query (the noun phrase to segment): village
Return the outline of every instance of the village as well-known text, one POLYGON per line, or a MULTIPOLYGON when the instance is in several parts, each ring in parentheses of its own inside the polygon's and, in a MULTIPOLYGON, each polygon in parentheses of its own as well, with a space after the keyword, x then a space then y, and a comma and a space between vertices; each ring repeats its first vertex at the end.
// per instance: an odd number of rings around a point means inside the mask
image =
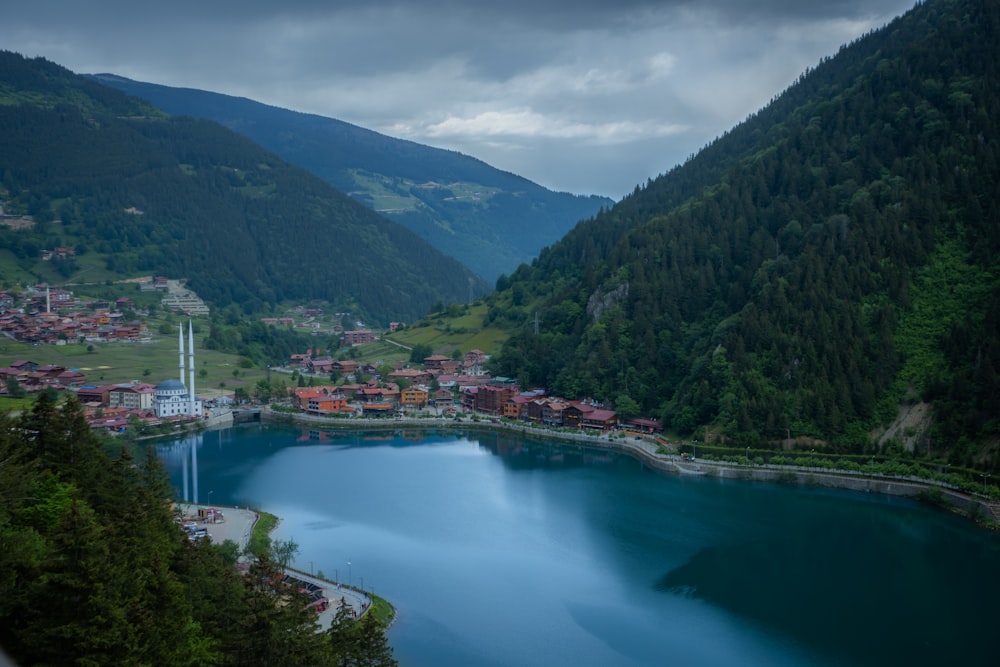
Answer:
POLYGON ((346 380, 344 384, 296 387, 290 390, 289 406, 296 411, 315 416, 356 417, 444 416, 460 419, 462 415, 521 421, 550 427, 567 428, 603 433, 623 427, 649 433, 662 431, 661 423, 652 419, 630 419, 621 424, 616 412, 588 399, 574 400, 548 395, 544 389, 536 388, 524 390, 512 379, 491 376, 485 368, 487 357, 481 350, 472 350, 459 359, 438 355, 426 356, 420 369, 403 364, 382 378, 377 375, 377 369, 351 360, 338 360, 327 357, 312 358, 309 353, 293 355, 289 365, 302 377, 331 375, 346 380), (353 382, 360 377, 373 378, 364 383, 353 382))
MULTIPOLYGON (((136 381, 114 384, 93 384, 82 370, 21 359, 0 370, 0 394, 16 396, 50 390, 74 393, 91 428, 122 434, 131 427, 145 433, 169 431, 197 424, 214 423, 249 403, 251 408, 270 401, 275 409, 332 418, 470 417, 521 421, 546 426, 602 433, 622 427, 645 432, 660 431, 657 420, 632 419, 621 425, 616 412, 590 399, 573 400, 551 395, 541 388, 522 389, 513 379, 492 377, 486 367, 488 355, 477 349, 461 355, 430 355, 420 364, 398 362, 383 378, 385 367, 316 353, 313 349, 290 357, 285 364, 268 370, 291 375, 293 386, 278 395, 252 396, 247 391, 215 392, 201 399, 194 394, 195 374, 184 370, 184 331, 180 330, 181 364, 179 379, 165 379, 156 384, 136 381)), ((142 342, 152 339, 145 322, 131 319, 137 312, 135 302, 126 296, 111 302, 97 300, 79 301, 67 290, 40 283, 18 294, 0 290, 0 333, 19 342, 60 345, 117 342, 142 342)), ((341 349, 351 349, 378 341, 379 335, 359 322, 359 328, 345 331, 339 326, 330 329, 339 338, 341 349)), ((157 276, 141 284, 141 289, 165 292, 164 300, 178 297, 179 282, 157 276)), ((296 326, 290 318, 263 318, 262 323, 273 326, 296 326)), ((303 312, 307 325, 317 326, 322 311, 303 312)), ((188 362, 193 370, 194 341, 189 322, 188 362)))
POLYGON ((148 337, 146 322, 126 317, 126 313, 135 313, 136 305, 131 298, 123 297, 112 302, 99 300, 78 301, 69 290, 38 284, 19 294, 6 290, 0 290, 0 333, 16 341, 34 344, 56 344, 108 342, 139 342, 148 337))
MULTIPOLYGON (((274 409, 333 419, 423 417, 508 419, 545 426, 603 433, 623 427, 636 431, 660 432, 660 423, 651 419, 632 419, 620 424, 616 412, 590 400, 573 400, 551 395, 538 388, 523 390, 512 379, 492 377, 485 368, 487 355, 476 349, 456 360, 440 354, 427 357, 419 369, 403 363, 382 378, 375 367, 352 360, 319 356, 314 358, 310 352, 293 355, 286 367, 274 370, 292 374, 302 386, 289 387, 285 395, 271 397, 274 409), (317 379, 339 378, 338 383, 318 384, 317 379)), ((237 405, 234 393, 203 400, 191 395, 182 380, 168 379, 157 384, 134 382, 104 385, 88 384, 85 373, 57 366, 41 366, 29 360, 19 360, 0 370, 0 380, 8 391, 14 386, 30 393, 50 388, 74 393, 91 428, 123 434, 130 427, 181 427, 207 421, 238 408, 259 406, 260 401, 250 399, 247 405, 237 405)))

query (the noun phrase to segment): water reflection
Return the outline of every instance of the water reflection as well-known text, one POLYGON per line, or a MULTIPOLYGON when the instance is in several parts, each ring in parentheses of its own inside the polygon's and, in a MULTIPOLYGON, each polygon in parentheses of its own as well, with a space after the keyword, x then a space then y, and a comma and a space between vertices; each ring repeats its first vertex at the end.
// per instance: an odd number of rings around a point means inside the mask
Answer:
POLYGON ((666 476, 649 470, 627 456, 568 443, 554 443, 507 433, 399 430, 376 433, 280 427, 239 429, 186 439, 161 450, 179 493, 195 498, 208 487, 218 503, 258 505, 283 517, 276 537, 298 541, 304 563, 360 580, 393 600, 402 613, 390 636, 402 665, 660 665, 796 665, 957 664, 984 664, 993 636, 989 603, 998 593, 996 542, 957 519, 895 498, 725 480, 666 476))
POLYGON ((178 499, 187 502, 195 504, 199 503, 199 491, 198 450, 203 444, 204 434, 199 434, 186 437, 167 445, 161 445, 157 447, 157 452, 168 468, 180 465, 182 482, 178 499))

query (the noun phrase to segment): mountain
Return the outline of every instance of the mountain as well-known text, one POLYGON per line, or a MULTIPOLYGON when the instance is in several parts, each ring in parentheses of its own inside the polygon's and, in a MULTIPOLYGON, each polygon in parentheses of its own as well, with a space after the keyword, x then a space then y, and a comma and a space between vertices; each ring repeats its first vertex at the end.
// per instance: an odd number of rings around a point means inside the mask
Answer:
POLYGON ((239 304, 249 312, 280 301, 324 300, 332 305, 379 321, 415 319, 439 302, 459 302, 488 291, 489 286, 454 259, 443 255, 414 233, 364 207, 315 176, 286 162, 244 137, 208 120, 169 116, 144 102, 41 59, 27 59, 15 53, 0 52, 0 198, 5 213, 34 216, 28 228, 0 225, 0 246, 20 269, 41 274, 40 249, 74 247, 76 258, 64 276, 72 281, 82 274, 123 276, 150 273, 188 279, 188 286, 214 305, 239 304))
POLYGON ((111 74, 97 74, 94 79, 147 101, 169 113, 213 120, 249 138, 287 160, 314 173, 371 208, 411 229, 444 253, 462 261, 490 283, 536 257, 542 248, 560 239, 576 223, 615 203, 607 198, 553 192, 514 174, 504 172, 466 155, 389 137, 339 120, 277 108, 247 99, 210 92, 138 82, 111 74))
POLYGON ((947 453, 950 461, 997 466, 1000 423, 1000 129, 1000 4, 975 0, 928 0, 882 29, 862 37, 821 63, 762 109, 677 168, 640 188, 615 206, 581 225, 501 283, 490 301, 489 321, 519 328, 496 360, 495 371, 573 398, 591 396, 614 403, 623 412, 657 415, 676 431, 751 445, 826 446, 845 452, 897 450, 923 455, 947 453))

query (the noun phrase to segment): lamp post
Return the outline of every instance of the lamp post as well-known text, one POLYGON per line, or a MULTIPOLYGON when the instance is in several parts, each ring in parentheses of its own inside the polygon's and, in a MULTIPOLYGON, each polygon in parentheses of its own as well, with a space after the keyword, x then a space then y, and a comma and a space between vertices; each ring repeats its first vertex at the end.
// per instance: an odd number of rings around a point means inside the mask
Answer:
POLYGON ((211 496, 214 491, 215 490, 210 490, 208 493, 208 505, 211 505, 211 496))

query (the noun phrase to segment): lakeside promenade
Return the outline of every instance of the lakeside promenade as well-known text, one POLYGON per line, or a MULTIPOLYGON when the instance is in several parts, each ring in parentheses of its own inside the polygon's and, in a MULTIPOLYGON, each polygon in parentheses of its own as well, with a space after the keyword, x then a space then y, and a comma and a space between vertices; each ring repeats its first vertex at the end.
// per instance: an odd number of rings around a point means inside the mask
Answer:
POLYGON ((958 490, 944 483, 917 477, 898 477, 877 473, 868 473, 817 467, 747 463, 739 464, 701 459, 687 459, 668 450, 652 436, 626 437, 621 434, 593 434, 554 430, 526 424, 512 424, 500 421, 433 418, 366 418, 332 419, 327 417, 273 410, 265 406, 261 411, 261 422, 294 423, 334 430, 396 430, 408 428, 498 431, 534 437, 572 441, 582 446, 621 452, 658 471, 683 475, 692 475, 739 480, 798 484, 914 498, 933 489, 940 492, 944 501, 971 517, 985 516, 1000 524, 1000 504, 958 490))
MULTIPOLYGON (((204 528, 214 544, 221 544, 226 540, 231 540, 238 545, 241 553, 246 549, 254 526, 259 518, 259 513, 251 508, 210 504, 195 504, 179 501, 176 506, 184 517, 196 523, 198 528, 204 528), (199 510, 210 509, 221 511, 222 520, 209 520, 199 515, 199 510)), ((329 629, 336 615, 338 606, 342 600, 353 615, 359 619, 371 608, 372 600, 368 594, 339 582, 331 581, 291 567, 286 567, 285 573, 303 582, 315 585, 323 590, 323 596, 329 599, 330 603, 329 607, 317 616, 322 631, 329 629)))

